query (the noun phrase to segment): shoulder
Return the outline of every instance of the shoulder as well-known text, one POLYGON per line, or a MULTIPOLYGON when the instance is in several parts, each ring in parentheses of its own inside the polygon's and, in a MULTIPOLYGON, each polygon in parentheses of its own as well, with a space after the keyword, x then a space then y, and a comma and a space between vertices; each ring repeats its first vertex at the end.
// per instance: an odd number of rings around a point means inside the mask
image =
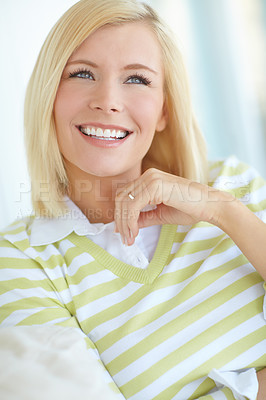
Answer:
POLYGON ((0 262, 2 267, 10 263, 11 260, 23 260, 31 258, 30 253, 31 249, 30 242, 30 234, 31 224, 34 217, 30 216, 17 220, 11 224, 0 230, 0 262))
POLYGON ((232 194, 248 207, 253 212, 258 213, 258 216, 266 222, 266 181, 255 168, 241 161, 236 156, 230 156, 228 158, 214 162, 209 162, 209 185, 218 189, 229 192, 232 194))
POLYGON ((237 157, 232 155, 228 158, 216 161, 209 161, 209 179, 210 183, 215 183, 216 180, 223 176, 228 178, 228 182, 230 177, 235 177, 235 181, 240 175, 246 181, 250 180, 260 176, 256 169, 246 163, 241 161, 237 157))
POLYGON ((31 222, 33 217, 25 217, 23 218, 15 221, 9 225, 5 227, 0 230, 0 246, 7 246, 12 247, 17 245, 21 245, 19 247, 23 246, 23 241, 26 246, 27 241, 29 245, 29 241, 30 229, 31 222))

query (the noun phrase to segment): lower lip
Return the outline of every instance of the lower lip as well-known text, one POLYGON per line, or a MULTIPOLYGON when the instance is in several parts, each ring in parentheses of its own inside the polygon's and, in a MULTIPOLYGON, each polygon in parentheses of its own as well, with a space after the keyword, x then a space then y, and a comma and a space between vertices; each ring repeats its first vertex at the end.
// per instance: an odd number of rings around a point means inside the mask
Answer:
POLYGON ((80 134, 84 139, 86 142, 94 146, 104 148, 114 148, 118 147, 124 143, 129 137, 132 134, 128 134, 125 138, 121 139, 109 140, 99 139, 95 137, 89 136, 84 135, 78 128, 77 129, 80 134))

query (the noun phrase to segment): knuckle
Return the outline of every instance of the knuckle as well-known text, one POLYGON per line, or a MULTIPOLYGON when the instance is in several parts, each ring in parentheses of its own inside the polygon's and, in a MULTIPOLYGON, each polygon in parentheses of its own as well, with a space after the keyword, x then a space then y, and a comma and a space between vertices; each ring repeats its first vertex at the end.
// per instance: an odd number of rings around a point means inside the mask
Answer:
POLYGON ((150 178, 154 176, 157 176, 159 174, 159 170, 155 168, 150 168, 146 170, 144 174, 145 174, 150 178))

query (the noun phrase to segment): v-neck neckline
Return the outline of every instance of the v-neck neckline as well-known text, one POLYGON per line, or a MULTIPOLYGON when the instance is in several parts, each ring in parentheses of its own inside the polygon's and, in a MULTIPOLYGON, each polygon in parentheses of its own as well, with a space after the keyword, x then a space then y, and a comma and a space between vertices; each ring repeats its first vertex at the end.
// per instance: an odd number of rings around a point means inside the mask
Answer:
POLYGON ((163 225, 160 234, 157 246, 153 257, 146 269, 139 268, 126 263, 113 256, 104 249, 85 236, 80 236, 73 232, 67 237, 71 242, 83 250, 90 253, 93 258, 105 268, 111 271, 119 277, 132 281, 144 284, 150 284, 159 276, 166 264, 172 247, 175 234, 177 230, 177 225, 163 225))

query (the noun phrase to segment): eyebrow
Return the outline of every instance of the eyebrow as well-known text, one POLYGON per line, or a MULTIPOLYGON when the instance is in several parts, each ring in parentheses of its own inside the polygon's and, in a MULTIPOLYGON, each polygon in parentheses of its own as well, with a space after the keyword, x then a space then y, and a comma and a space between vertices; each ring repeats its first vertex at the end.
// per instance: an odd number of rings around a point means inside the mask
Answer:
MULTIPOLYGON (((135 63, 127 65, 122 69, 127 70, 142 69, 147 70, 157 75, 158 73, 158 72, 147 66, 143 64, 138 63, 135 63)), ((67 65, 78 64, 85 64, 90 66, 94 68, 98 68, 98 65, 93 62, 88 60, 84 60, 80 59, 81 60, 74 60, 67 63, 67 65)))

